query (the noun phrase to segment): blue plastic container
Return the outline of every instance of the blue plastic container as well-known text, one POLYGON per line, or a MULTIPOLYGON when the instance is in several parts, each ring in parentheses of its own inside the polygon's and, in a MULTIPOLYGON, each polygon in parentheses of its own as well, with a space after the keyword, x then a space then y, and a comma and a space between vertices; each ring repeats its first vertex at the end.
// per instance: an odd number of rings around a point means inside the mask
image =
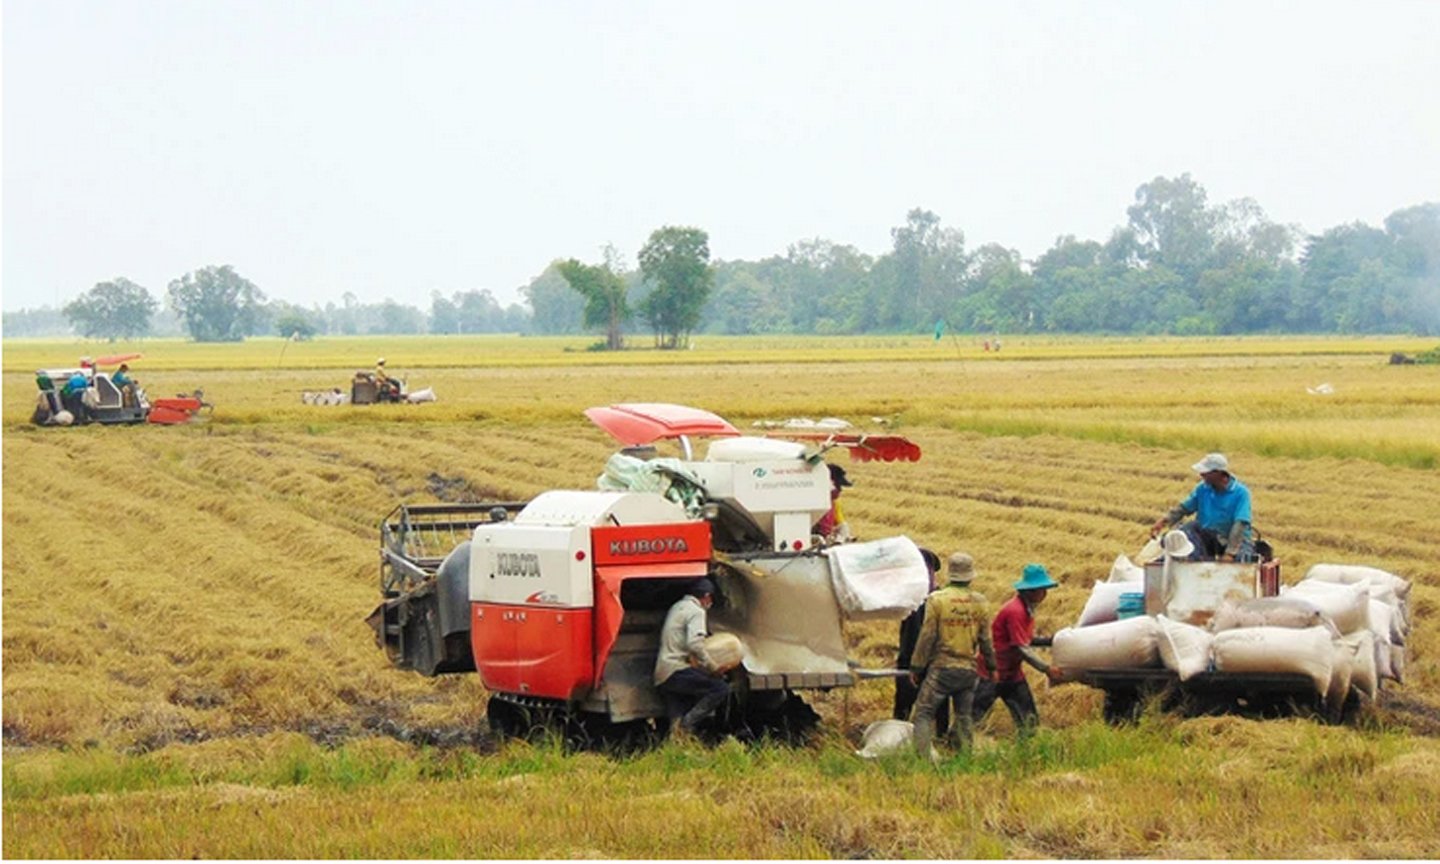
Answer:
POLYGON ((1122 620, 1135 617, 1144 614, 1144 592, 1121 593, 1117 605, 1117 618, 1122 620))

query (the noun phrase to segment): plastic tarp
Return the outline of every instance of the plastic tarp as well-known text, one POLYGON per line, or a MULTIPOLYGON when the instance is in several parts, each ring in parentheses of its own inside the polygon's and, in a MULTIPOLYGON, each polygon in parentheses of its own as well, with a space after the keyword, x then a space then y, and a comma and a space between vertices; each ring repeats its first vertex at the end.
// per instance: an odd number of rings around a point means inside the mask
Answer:
POLYGON ((918 547, 908 537, 900 536, 872 541, 841 544, 827 549, 835 595, 848 618, 859 620, 903 618, 923 603, 929 591, 930 576, 918 547))
POLYGON ((643 460, 621 453, 614 453, 607 460, 604 473, 597 478, 596 487, 603 491, 654 492, 683 507, 688 518, 698 518, 705 500, 702 482, 681 460, 670 458, 643 460))

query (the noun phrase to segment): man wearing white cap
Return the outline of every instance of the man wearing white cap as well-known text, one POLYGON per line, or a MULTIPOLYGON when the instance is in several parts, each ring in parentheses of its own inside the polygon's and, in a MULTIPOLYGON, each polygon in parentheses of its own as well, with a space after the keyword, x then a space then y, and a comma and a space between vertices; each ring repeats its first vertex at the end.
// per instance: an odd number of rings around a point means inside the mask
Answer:
POLYGON ((1189 495, 1152 526, 1151 536, 1156 536, 1185 517, 1193 514, 1195 518, 1179 526, 1194 546, 1191 560, 1250 561, 1255 560, 1250 491, 1230 472, 1227 458, 1222 453, 1210 453, 1191 468, 1202 478, 1189 495))

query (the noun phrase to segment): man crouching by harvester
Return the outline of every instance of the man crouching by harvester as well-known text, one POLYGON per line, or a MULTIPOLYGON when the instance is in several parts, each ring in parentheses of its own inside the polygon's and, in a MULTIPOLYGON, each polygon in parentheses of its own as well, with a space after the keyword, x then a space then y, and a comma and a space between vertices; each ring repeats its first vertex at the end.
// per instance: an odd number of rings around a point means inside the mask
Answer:
POLYGON ((669 609, 662 627, 654 677, 657 689, 665 700, 671 735, 677 739, 694 735, 699 724, 712 715, 730 696, 730 687, 716 667, 706 649, 707 611, 714 603, 715 585, 709 578, 700 578, 690 585, 685 595, 669 609))

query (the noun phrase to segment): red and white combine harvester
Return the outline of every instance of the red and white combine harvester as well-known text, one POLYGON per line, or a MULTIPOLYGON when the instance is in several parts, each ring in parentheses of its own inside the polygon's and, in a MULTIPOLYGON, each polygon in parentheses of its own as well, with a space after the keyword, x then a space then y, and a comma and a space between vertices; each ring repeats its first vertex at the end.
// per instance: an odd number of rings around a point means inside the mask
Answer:
POLYGON ((626 448, 611 456, 593 491, 548 491, 528 501, 400 506, 381 523, 381 584, 384 600, 368 619, 393 664, 426 674, 477 671, 490 695, 487 712, 493 731, 517 735, 535 727, 652 733, 666 709, 652 682, 660 629, 667 611, 694 579, 708 575, 719 587, 708 621, 713 632, 734 634, 744 647, 744 661, 730 674, 734 697, 711 731, 802 733, 819 718, 795 692, 850 686, 866 674, 847 663, 843 621, 903 618, 924 599, 929 578, 917 546, 906 537, 825 546, 810 530, 832 506, 825 452, 842 447, 855 461, 918 461, 920 448, 900 436, 834 433, 806 442, 746 436, 710 412, 671 404, 627 404, 587 410, 585 414, 626 448), (662 440, 679 444, 679 458, 653 458, 662 440), (697 458, 691 438, 711 438, 704 458, 697 458))
POLYGON ((144 389, 126 375, 128 362, 144 356, 137 353, 102 357, 94 360, 83 358, 77 368, 37 370, 36 381, 39 392, 32 420, 36 425, 51 426, 84 425, 91 422, 109 425, 120 425, 146 423, 172 425, 187 422, 197 417, 202 410, 213 410, 213 406, 204 400, 202 391, 170 398, 149 399, 144 389), (113 371, 101 370, 105 366, 118 367, 113 371))

